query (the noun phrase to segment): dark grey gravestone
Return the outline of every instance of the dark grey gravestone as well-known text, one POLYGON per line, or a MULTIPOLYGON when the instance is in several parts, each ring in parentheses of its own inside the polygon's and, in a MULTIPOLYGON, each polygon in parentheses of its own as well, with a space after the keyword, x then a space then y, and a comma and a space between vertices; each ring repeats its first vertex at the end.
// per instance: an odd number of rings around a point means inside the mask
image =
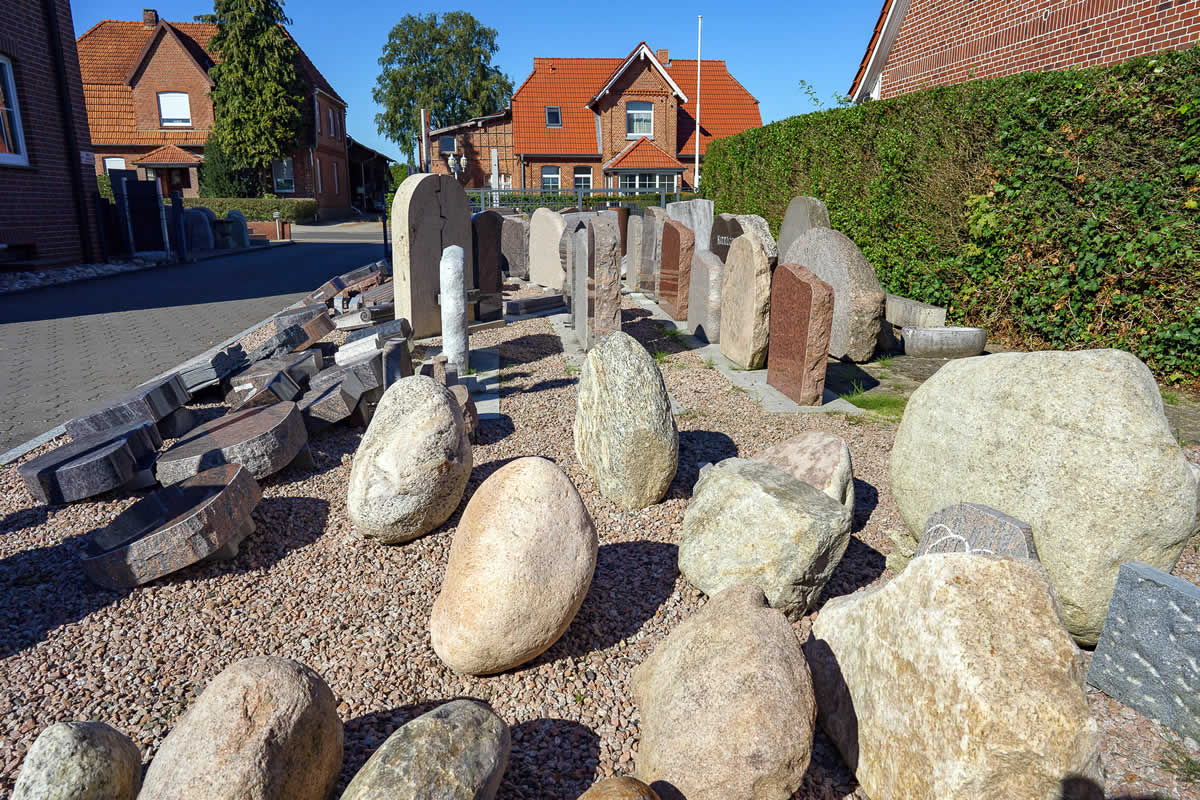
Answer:
POLYGON ((185 406, 181 407, 170 413, 157 423, 157 429, 163 439, 176 439, 186 434, 196 426, 197 420, 195 412, 185 406))
POLYGON ((291 325, 280 330, 249 353, 248 360, 253 363, 287 354, 304 346, 309 340, 309 335, 301 325, 291 325))
POLYGON ((157 477, 164 486, 176 483, 210 468, 226 464, 239 464, 247 468, 256 480, 261 480, 288 465, 307 443, 308 438, 297 403, 286 401, 274 404, 235 411, 200 426, 159 455, 156 467, 157 477))
POLYGON ((414 371, 406 336, 394 336, 385 339, 380 355, 382 371, 383 386, 384 390, 400 378, 412 376, 414 371))
POLYGON ((358 400, 343 390, 343 381, 345 374, 340 367, 332 367, 319 374, 311 380, 308 389, 297 402, 305 428, 310 436, 316 435, 329 427, 346 419, 354 412, 358 400))
POLYGON ((378 335, 391 336, 397 334, 410 338, 412 334, 412 328, 407 319, 399 318, 356 330, 346 336, 345 345, 366 337, 378 335))
POLYGON ((1193 742, 1200 742, 1200 587, 1141 562, 1128 562, 1121 565, 1103 629, 1088 671, 1088 683, 1139 712, 1160 722, 1193 742))
POLYGON ((86 435, 20 465, 18 471, 30 493, 39 503, 58 504, 80 500, 131 484, 143 484, 144 472, 152 466, 162 440, 154 422, 139 420, 109 429, 105 433, 86 435))
POLYGON ((814 227, 831 227, 829 213, 824 203, 815 197, 797 196, 790 201, 781 224, 778 246, 780 257, 785 256, 792 244, 814 227))
POLYGON ((240 542, 255 528, 250 514, 261 498, 260 487, 246 468, 231 463, 205 471, 181 482, 158 490, 132 505, 104 528, 90 535, 84 546, 83 567, 90 580, 106 589, 126 588, 146 583, 205 559, 226 558, 236 555, 240 542))
POLYGON ((245 408, 268 405, 279 402, 294 400, 301 395, 302 389, 286 372, 279 371, 258 376, 254 380, 235 384, 234 389, 227 398, 230 411, 236 411, 245 408))
POLYGON ((215 384, 223 378, 249 364, 245 353, 240 344, 235 344, 211 354, 205 355, 184 364, 180 369, 181 378, 190 393, 215 384))
POLYGON ((75 439, 117 428, 133 422, 146 421, 157 422, 190 400, 190 394, 178 372, 143 385, 101 408, 92 410, 77 418, 69 421, 65 425, 67 432, 75 439))
POLYGON ((929 553, 961 552, 1007 556, 1037 560, 1037 554, 1030 525, 992 508, 980 504, 960 503, 943 509, 931 515, 926 522, 924 531, 919 541, 914 558, 929 553))

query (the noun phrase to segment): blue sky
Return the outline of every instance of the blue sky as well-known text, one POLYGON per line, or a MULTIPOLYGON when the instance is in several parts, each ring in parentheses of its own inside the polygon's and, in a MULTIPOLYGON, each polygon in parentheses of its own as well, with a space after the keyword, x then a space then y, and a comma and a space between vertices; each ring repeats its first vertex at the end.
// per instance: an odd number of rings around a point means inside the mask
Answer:
MULTIPOLYGON (((404 15, 464 9, 499 32, 496 62, 517 86, 530 74, 533 56, 622 57, 643 39, 654 49, 668 48, 674 58, 696 57, 696 15, 704 14, 702 57, 725 59, 731 72, 759 101, 764 123, 814 109, 797 82, 807 80, 827 106, 832 95, 848 91, 879 13, 882 0, 843 0, 835 6, 803 0, 761 0, 755 3, 672 2, 578 5, 550 0, 514 0, 508 3, 454 2, 443 5, 412 5, 382 0, 349 0, 340 4, 310 0, 288 0, 284 8, 293 21, 291 30, 308 55, 348 103, 348 130, 354 138, 393 157, 403 157, 400 148, 376 134, 371 94, 379 69, 377 61, 390 28, 404 15), (602 15, 587 13, 597 8, 612 12, 602 15)), ((77 36, 102 19, 140 19, 142 6, 117 4, 112 0, 71 0, 77 36)), ((168 21, 189 21, 197 14, 211 11, 211 0, 143 0, 168 21)))

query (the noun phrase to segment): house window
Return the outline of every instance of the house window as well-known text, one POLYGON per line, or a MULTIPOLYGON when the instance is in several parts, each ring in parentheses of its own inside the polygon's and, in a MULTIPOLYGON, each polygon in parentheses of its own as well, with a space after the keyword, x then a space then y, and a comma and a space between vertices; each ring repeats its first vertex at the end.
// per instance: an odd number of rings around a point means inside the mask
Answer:
POLYGON ((456 139, 452 136, 442 136, 439 140, 439 150, 441 154, 451 153, 456 152, 456 139))
POLYGON ((293 158, 289 157, 282 160, 277 160, 272 162, 272 170, 274 186, 275 193, 293 193, 295 188, 293 162, 293 158))
POLYGON ((190 126, 191 122, 190 107, 188 94, 183 92, 161 92, 157 94, 160 117, 160 126, 167 127, 190 126))
POLYGON ((321 169, 321 163, 318 158, 315 163, 316 167, 317 191, 319 193, 323 192, 322 178, 321 169))
POLYGON ((126 170, 126 160, 122 157, 104 157, 103 160, 104 173, 108 174, 113 170, 126 170))
POLYGON ((622 173, 619 177, 619 189, 647 189, 675 191, 677 175, 666 173, 622 173))
POLYGON ((15 80, 11 61, 0 54, 0 164, 11 164, 24 165, 28 164, 15 88, 15 80))
POLYGON ((561 115, 561 111, 560 107, 548 106, 545 109, 546 127, 562 127, 561 115))
POLYGON ((560 191, 560 168, 555 166, 541 167, 541 185, 542 191, 560 191))
POLYGON ((653 138, 653 106, 651 102, 641 101, 629 101, 626 105, 626 128, 627 140, 645 136, 653 138))
POLYGON ((335 187, 335 195, 340 195, 340 181, 337 162, 332 164, 335 187))
POLYGON ((574 168, 574 189, 592 189, 592 171, 591 167, 583 166, 584 167, 578 166, 574 168))
POLYGON ((499 189, 512 189, 512 174, 500 174, 500 182, 499 189))
POLYGON ((334 112, 333 108, 329 106, 328 110, 329 130, 329 136, 336 139, 336 132, 334 112))

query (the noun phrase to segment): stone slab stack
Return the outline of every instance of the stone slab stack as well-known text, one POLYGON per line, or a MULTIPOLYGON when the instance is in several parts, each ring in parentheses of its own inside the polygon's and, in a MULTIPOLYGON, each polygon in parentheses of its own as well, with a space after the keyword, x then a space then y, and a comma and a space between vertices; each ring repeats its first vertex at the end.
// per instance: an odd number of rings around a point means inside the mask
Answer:
POLYGON ((140 421, 158 422, 192 398, 179 373, 172 373, 142 385, 102 407, 90 410, 82 415, 65 423, 66 431, 75 439, 95 434, 103 434, 107 431, 140 421))

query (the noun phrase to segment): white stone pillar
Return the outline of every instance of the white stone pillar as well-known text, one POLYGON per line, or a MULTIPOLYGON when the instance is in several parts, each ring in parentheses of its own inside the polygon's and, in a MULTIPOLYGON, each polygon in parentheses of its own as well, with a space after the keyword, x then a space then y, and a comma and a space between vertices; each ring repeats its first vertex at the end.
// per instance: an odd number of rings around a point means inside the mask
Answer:
POLYGON ((469 363, 467 309, 465 279, 465 262, 464 249, 456 244, 443 249, 440 265, 440 298, 443 351, 449 364, 455 366, 460 374, 465 374, 469 363))

